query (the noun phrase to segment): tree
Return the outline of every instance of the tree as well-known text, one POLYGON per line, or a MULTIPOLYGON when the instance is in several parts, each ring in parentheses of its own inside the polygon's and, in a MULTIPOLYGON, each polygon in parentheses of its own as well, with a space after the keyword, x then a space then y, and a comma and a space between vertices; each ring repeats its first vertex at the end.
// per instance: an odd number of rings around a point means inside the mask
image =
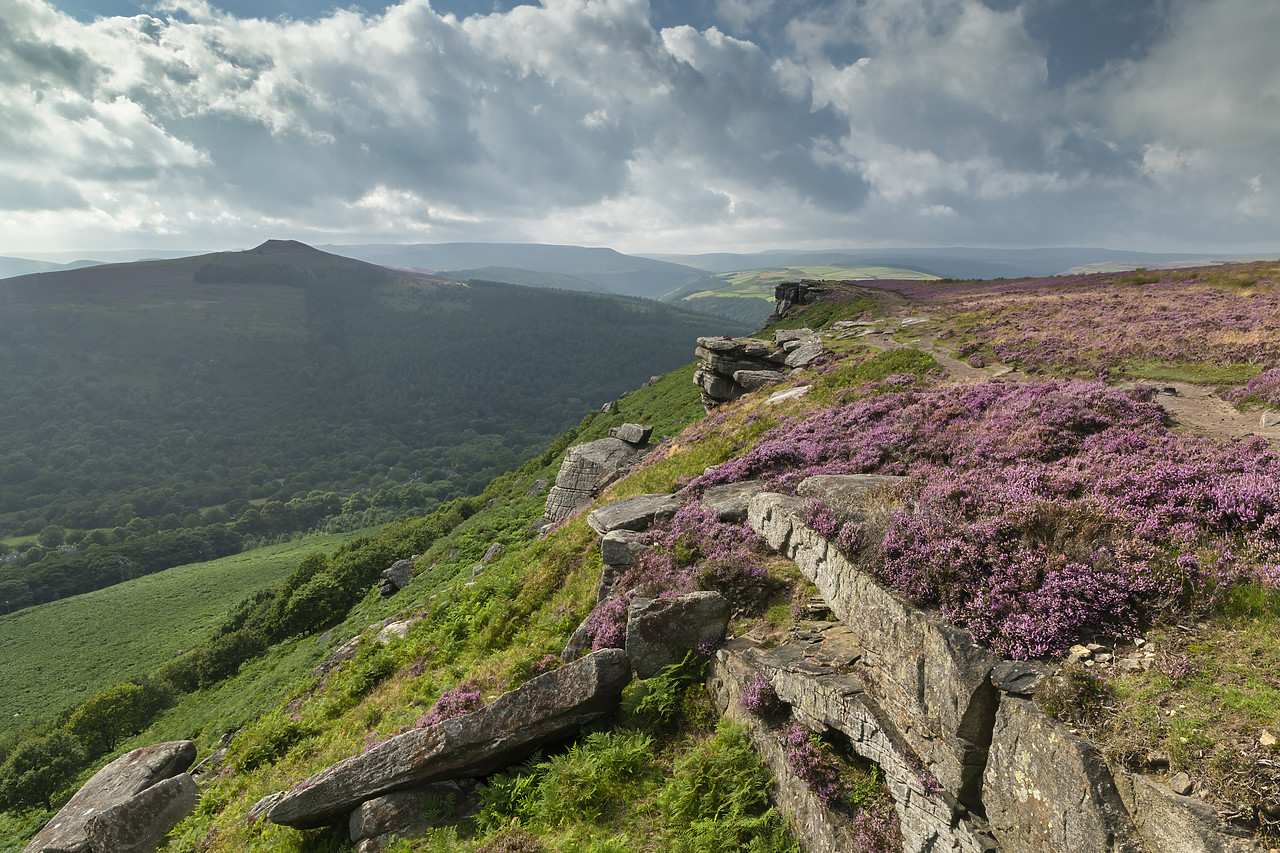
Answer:
POLYGON ((124 683, 107 688, 91 698, 72 715, 65 729, 75 736, 89 755, 96 756, 110 751, 118 741, 140 730, 166 702, 167 697, 162 694, 162 688, 154 684, 145 685, 132 683, 124 683))
POLYGON ((67 538, 67 532, 65 528, 57 525, 47 525, 40 533, 37 538, 37 542, 46 549, 52 550, 63 544, 67 538))
POLYGON ((85 759, 85 754, 78 739, 68 732, 60 730, 47 737, 27 740, 17 746, 0 767, 0 807, 9 808, 39 806, 50 809, 52 796, 73 781, 85 759))

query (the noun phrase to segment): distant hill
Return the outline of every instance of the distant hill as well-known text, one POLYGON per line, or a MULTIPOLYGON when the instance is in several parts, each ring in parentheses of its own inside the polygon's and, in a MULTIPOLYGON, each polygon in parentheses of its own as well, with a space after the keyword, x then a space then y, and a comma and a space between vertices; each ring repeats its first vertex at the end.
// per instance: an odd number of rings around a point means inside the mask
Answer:
POLYGON ((1210 263, 1276 257, 1269 255, 1228 256, 1206 256, 1202 254, 1152 253, 1084 247, 1010 249, 948 247, 939 248, 840 249, 817 251, 771 250, 750 254, 716 253, 688 255, 676 254, 652 254, 645 257, 691 266, 713 273, 774 266, 875 265, 908 269, 944 278, 962 279, 1035 277, 1062 274, 1086 264, 1108 264, 1110 269, 1127 269, 1142 266, 1153 268, 1184 262, 1210 263))
POLYGON ((501 267, 572 276, 596 284, 610 293, 656 298, 705 273, 701 269, 649 258, 622 254, 612 249, 539 244, 483 243, 334 245, 321 247, 329 251, 386 266, 432 270, 456 270, 501 267))
POLYGON ((778 283, 806 279, 838 281, 843 280, 930 280, 938 277, 927 273, 896 267, 863 265, 857 266, 856 265, 779 266, 731 271, 704 277, 687 284, 665 297, 666 301, 677 302, 700 311, 754 325, 763 325, 774 309, 774 289, 778 283))
POLYGON ((444 275, 460 281, 468 281, 474 279, 535 287, 547 287, 582 292, 607 292, 599 285, 581 278, 572 276, 506 267, 491 266, 473 269, 444 271, 444 275))
POLYGON ((132 516, 179 518, 234 499, 288 498, 315 489, 357 488, 416 478, 441 499, 475 490, 596 408, 653 375, 689 362, 697 335, 748 332, 747 328, 648 300, 489 283, 462 284, 437 276, 388 268, 334 255, 291 241, 270 241, 252 250, 31 275, 0 282, 0 533, 34 533, 49 522, 75 529, 125 524, 132 516))
POLYGON ((51 261, 34 260, 25 258, 7 257, 0 257, 0 279, 40 272, 74 269, 98 264, 100 261, 86 260, 81 260, 68 263, 58 263, 51 261))

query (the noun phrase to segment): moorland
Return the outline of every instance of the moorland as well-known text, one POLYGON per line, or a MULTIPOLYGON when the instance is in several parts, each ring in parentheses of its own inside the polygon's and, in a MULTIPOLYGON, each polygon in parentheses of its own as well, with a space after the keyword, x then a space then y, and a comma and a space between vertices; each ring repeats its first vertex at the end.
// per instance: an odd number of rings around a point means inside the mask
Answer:
MULTIPOLYGON (((473 497, 456 497, 427 514, 298 558, 280 581, 239 601, 197 645, 142 675, 119 673, 122 681, 0 735, 0 827, 14 851, 95 768, 131 747, 178 738, 195 740, 202 757, 228 742, 220 768, 205 778, 202 804, 172 833, 165 850, 347 851, 345 828, 299 831, 244 817, 255 802, 418 723, 470 711, 557 665, 568 637, 585 619, 597 648, 616 644, 627 597, 713 588, 734 602, 730 634, 772 643, 805 626, 816 589, 742 524, 721 522, 696 502, 710 486, 754 479, 785 495, 812 474, 875 473, 905 478, 869 494, 866 520, 844 520, 815 502, 807 521, 891 590, 949 620, 1002 657, 1043 661, 1059 673, 1044 709, 1095 745, 1109 762, 1163 779, 1185 773, 1193 796, 1270 847, 1278 841, 1276 736, 1280 728, 1280 429, 1259 419, 1280 406, 1280 267, 1256 265, 986 282, 886 281, 838 284, 770 329, 808 327, 821 335, 825 354, 784 382, 704 413, 688 365, 599 409, 473 497), (540 534, 535 525, 565 450, 625 422, 650 423, 665 440, 599 500, 677 492, 684 507, 647 536, 654 549, 614 586, 625 594, 598 606, 599 541, 581 513, 540 534), (407 588, 384 600, 373 583, 392 560, 416 556, 417 573, 407 588), (407 612, 422 617, 403 637, 375 643, 369 626, 407 612), (357 656, 327 673, 312 672, 337 646, 364 632, 357 656), (1204 421, 1174 401, 1210 399, 1241 418, 1204 421), (494 542, 506 546, 481 575, 471 569, 494 542), (778 402, 775 391, 806 388, 778 402)), ((718 722, 697 658, 626 688, 620 712, 566 747, 487 777, 468 810, 441 801, 438 829, 395 845, 395 851, 797 850, 783 814, 765 796, 769 774, 741 727, 718 722)), ((881 772, 794 727, 781 734, 791 765, 856 822, 866 851, 901 845, 881 772)), ((101 594, 122 595, 132 580, 101 594)))

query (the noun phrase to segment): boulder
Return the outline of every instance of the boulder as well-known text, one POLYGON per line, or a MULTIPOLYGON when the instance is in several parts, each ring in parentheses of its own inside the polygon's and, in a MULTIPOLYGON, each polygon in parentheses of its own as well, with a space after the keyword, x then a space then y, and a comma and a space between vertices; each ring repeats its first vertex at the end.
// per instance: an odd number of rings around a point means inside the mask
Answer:
POLYGON ((631 423, 626 423, 609 430, 610 435, 630 444, 642 445, 648 442, 653 430, 653 426, 631 423))
POLYGON ((1280 412, 1274 411, 1266 411, 1261 414, 1259 424, 1259 428, 1264 429, 1268 429, 1280 425, 1280 412))
POLYGON ((1202 801, 1179 795, 1168 788, 1141 774, 1132 774, 1122 770, 1115 773, 1115 782, 1123 803, 1131 816, 1148 853, 1263 853, 1247 829, 1231 826, 1220 820, 1215 809, 1202 801))
POLYGON ((614 708, 619 694, 630 679, 630 664, 624 651, 608 648, 538 677, 499 697, 491 704, 471 714, 398 735, 366 751, 331 766, 294 787, 271 808, 267 817, 275 823, 300 828, 318 827, 344 819, 363 802, 394 791, 438 781, 483 776, 523 759, 542 745, 567 737, 614 708))
POLYGON ((379 585, 379 590, 383 598, 389 597, 407 586, 414 570, 414 561, 410 559, 398 561, 382 572, 383 581, 379 585))
POLYGON ((786 330, 777 330, 774 334, 774 341, 779 347, 790 341, 801 340, 815 335, 815 331, 806 327, 805 328, 786 330))
POLYGON ((682 661, 687 652, 708 641, 718 645, 723 639, 731 615, 728 601, 715 592, 699 591, 669 598, 650 599, 634 598, 629 607, 625 642, 626 652, 638 676, 643 679, 653 677, 664 667, 682 661))
POLYGON ((670 494, 645 494, 612 502, 592 511, 587 518, 588 523, 598 534, 605 534, 617 530, 642 531, 648 529, 654 522, 671 518, 682 504, 679 496, 670 494))
MULTIPOLYGON (((196 747, 191 741, 176 741, 136 749, 118 758, 96 773, 28 844, 23 853, 96 853, 118 848, 92 846, 92 839, 113 838, 131 838, 141 844, 157 832, 155 842, 195 807, 193 780, 175 782, 151 793, 149 789, 182 775, 196 758, 196 747), (190 808, 173 817, 189 800, 190 808), (157 823, 145 825, 130 823, 153 820, 157 823)), ((126 850, 154 849, 154 841, 150 849, 136 846, 120 848, 126 850)))
POLYGON ((615 530, 603 535, 601 543, 602 565, 601 577, 596 589, 596 602, 600 603, 611 597, 616 578, 630 568, 642 553, 648 550, 650 546, 637 541, 638 532, 629 530, 615 530))
POLYGON ((645 450, 615 437, 608 437, 569 448, 547 500, 544 512, 549 521, 557 521, 567 517, 587 503, 608 485, 620 477, 630 466, 644 455, 645 450))
POLYGON ((399 791, 366 801, 351 813, 348 824, 350 839, 357 844, 357 853, 380 853, 390 847, 395 837, 419 837, 449 819, 449 815, 441 815, 439 805, 451 799, 455 811, 476 786, 474 780, 440 782, 399 791))
POLYGON ((1103 758, 1096 749, 1042 712, 1031 701, 1006 695, 1001 698, 983 784, 983 798, 991 828, 1004 853, 1077 853, 1081 851, 1105 851, 1109 853, 1141 853, 1143 846, 1103 758))
POLYGON ((787 367, 803 367, 810 363, 824 352, 824 346, 819 338, 814 337, 803 340, 788 353, 784 362, 787 367))
POLYGON ((751 338, 705 338, 699 338, 695 353, 699 360, 693 381, 701 390, 704 407, 709 411, 716 406, 735 399, 750 391, 788 379, 788 374, 778 368, 787 356, 783 350, 767 341, 751 338))
POLYGON ((749 480, 709 487, 705 490, 699 500, 702 504, 715 510, 720 521, 727 522, 740 522, 746 519, 750 500, 757 494, 767 491, 767 485, 761 480, 749 480))
POLYGON ((105 853, 152 853, 168 832, 194 810, 199 803, 200 789, 190 774, 183 773, 157 783, 128 799, 93 816, 87 823, 87 836, 90 850, 105 853))

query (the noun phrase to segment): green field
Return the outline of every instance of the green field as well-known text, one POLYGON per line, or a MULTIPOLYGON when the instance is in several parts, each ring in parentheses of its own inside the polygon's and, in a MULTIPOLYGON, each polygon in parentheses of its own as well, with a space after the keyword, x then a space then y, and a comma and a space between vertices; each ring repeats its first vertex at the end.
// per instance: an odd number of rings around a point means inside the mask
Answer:
POLYGON ((0 732, 21 724, 25 714, 43 718, 68 705, 84 701, 99 690, 132 676, 144 674, 210 635, 228 609, 252 593, 276 585, 306 552, 331 550, 369 531, 309 537, 208 562, 178 567, 101 590, 0 616, 0 732))

